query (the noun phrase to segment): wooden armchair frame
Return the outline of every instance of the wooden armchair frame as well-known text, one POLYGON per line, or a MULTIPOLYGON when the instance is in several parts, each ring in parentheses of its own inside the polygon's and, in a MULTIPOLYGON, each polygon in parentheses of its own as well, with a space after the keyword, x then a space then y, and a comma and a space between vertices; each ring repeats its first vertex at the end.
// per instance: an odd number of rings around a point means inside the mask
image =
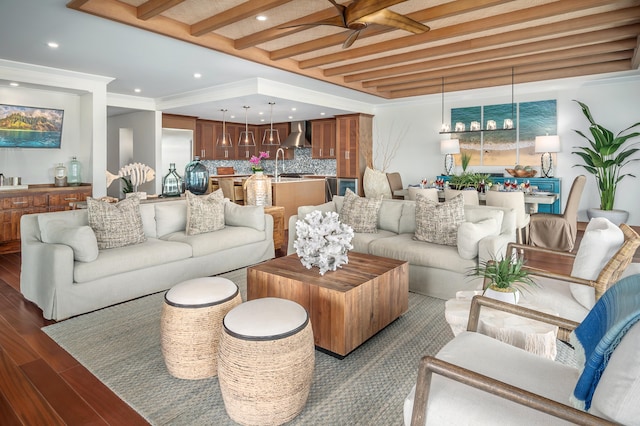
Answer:
MULTIPOLYGON (((426 419, 426 412, 432 376, 435 373, 461 383, 565 420, 581 425, 614 425, 614 423, 569 406, 492 378, 441 360, 431 356, 425 356, 420 361, 411 422, 411 426, 424 426, 426 419)), ((502 310, 509 313, 544 322, 569 330, 575 329, 580 323, 530 309, 481 296, 473 296, 467 331, 477 332, 480 311, 482 306, 502 310)))

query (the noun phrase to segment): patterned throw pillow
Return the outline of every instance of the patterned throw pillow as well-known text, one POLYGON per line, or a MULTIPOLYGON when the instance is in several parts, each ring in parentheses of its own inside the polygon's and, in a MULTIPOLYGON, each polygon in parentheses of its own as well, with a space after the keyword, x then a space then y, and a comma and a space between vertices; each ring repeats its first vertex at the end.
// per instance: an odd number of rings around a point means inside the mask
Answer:
POLYGON ((87 198, 88 216, 89 225, 94 231, 99 249, 107 249, 114 248, 136 244, 146 241, 139 207, 140 201, 136 194, 115 204, 116 205, 91 198, 87 198))
POLYGON ((457 231, 459 226, 464 220, 464 199, 462 193, 448 201, 441 203, 436 203, 432 201, 420 194, 416 194, 416 207, 415 211, 416 219, 416 229, 414 237, 415 240, 430 242, 444 245, 457 246, 457 231))
POLYGON ((377 233, 377 220, 378 214, 382 201, 382 195, 378 198, 362 198, 347 188, 345 195, 343 205, 339 215, 341 222, 352 227, 354 232, 367 233, 377 233))
POLYGON ((198 196, 193 194, 189 191, 186 191, 187 209, 187 219, 185 231, 187 235, 195 235, 219 230, 225 228, 224 211, 224 198, 221 192, 216 191, 206 196, 198 196))

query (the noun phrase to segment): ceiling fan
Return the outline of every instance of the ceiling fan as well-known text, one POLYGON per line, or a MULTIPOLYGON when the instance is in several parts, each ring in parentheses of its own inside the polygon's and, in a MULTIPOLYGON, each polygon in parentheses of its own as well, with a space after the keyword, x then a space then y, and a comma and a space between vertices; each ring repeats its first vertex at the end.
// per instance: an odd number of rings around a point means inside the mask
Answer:
POLYGON ((294 25, 301 26, 330 25, 349 29, 353 30, 343 44, 342 48, 348 48, 356 41, 361 31, 365 29, 369 24, 375 24, 402 29, 417 34, 423 33, 430 30, 428 26, 402 15, 386 9, 388 7, 408 0, 355 0, 347 6, 340 5, 334 0, 329 0, 338 11, 340 15, 332 18, 306 24, 294 25))

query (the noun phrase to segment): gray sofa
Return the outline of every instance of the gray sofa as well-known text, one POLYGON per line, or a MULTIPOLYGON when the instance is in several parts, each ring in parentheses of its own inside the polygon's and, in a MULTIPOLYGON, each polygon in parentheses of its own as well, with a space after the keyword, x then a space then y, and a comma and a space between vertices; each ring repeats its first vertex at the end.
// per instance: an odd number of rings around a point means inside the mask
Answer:
MULTIPOLYGON (((492 218, 498 222, 496 232, 470 242, 459 237, 457 242, 461 247, 451 246, 413 240, 416 228, 415 211, 415 201, 395 200, 383 199, 378 215, 377 233, 356 233, 352 242, 355 251, 385 257, 409 261, 409 289, 414 292, 446 300, 455 297, 457 291, 477 289, 481 284, 481 279, 468 277, 466 273, 480 262, 505 256, 508 242, 514 241, 516 236, 515 211, 507 208, 464 205, 465 221, 472 223, 482 233, 483 221, 492 218), (462 247, 463 241, 477 251, 476 255, 462 247)), ((335 196, 331 202, 318 206, 299 207, 298 214, 290 217, 289 226, 288 254, 295 253, 294 242, 296 238, 296 222, 299 216, 303 216, 314 210, 340 212, 344 197, 335 196)))
POLYGON ((21 219, 21 237, 22 261, 20 286, 22 294, 41 308, 45 318, 59 320, 167 289, 183 280, 223 273, 274 258, 273 218, 258 206, 239 206, 229 202, 225 203, 225 227, 217 231, 189 236, 185 233, 187 214, 186 200, 178 200, 139 205, 146 241, 139 244, 97 251, 96 260, 88 261, 81 256, 92 249, 79 231, 88 231, 88 210, 77 210, 25 215, 21 219), (61 244, 51 238, 62 228, 68 236, 61 244))

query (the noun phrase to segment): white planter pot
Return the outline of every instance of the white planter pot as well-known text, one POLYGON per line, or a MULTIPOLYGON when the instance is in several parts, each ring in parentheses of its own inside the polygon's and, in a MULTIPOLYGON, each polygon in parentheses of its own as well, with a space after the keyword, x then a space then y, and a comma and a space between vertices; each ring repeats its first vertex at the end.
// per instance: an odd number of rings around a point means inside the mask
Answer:
POLYGON ((520 296, 520 291, 516 289, 511 289, 508 291, 498 291, 489 287, 484 290, 484 296, 498 300, 513 304, 517 304, 519 300, 520 296))
POLYGON ((596 208, 588 208, 587 211, 587 216, 590 220, 595 217, 605 217, 613 223, 618 226, 622 223, 626 223, 629 216, 629 212, 624 210, 603 210, 596 208))

